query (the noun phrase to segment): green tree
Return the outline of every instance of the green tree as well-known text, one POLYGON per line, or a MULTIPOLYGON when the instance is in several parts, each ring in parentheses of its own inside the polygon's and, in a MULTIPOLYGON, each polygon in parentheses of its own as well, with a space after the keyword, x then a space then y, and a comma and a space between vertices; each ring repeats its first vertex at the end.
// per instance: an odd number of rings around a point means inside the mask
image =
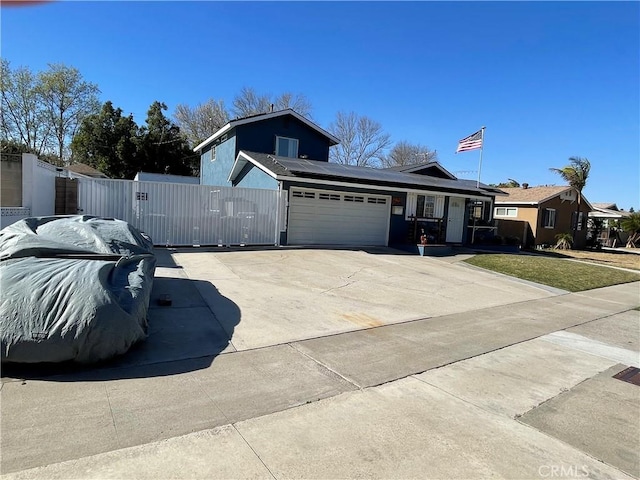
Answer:
POLYGON ((381 157, 381 162, 383 167, 405 166, 424 163, 433 161, 437 161, 437 154, 435 150, 431 150, 426 146, 418 144, 413 144, 407 141, 399 141, 391 149, 388 154, 381 157))
POLYGON ((47 121, 44 102, 40 92, 38 76, 26 67, 11 68, 10 63, 2 58, 0 76, 1 97, 0 120, 0 125, 2 136, 2 140, 24 145, 28 149, 28 153, 40 155, 48 151, 52 138, 50 125, 47 121))
POLYGON ((513 179, 508 179, 508 181, 507 182, 503 182, 496 184, 492 184, 489 186, 500 188, 520 188, 521 184, 515 180, 513 179))
POLYGON ((165 117, 163 112, 168 107, 163 103, 155 101, 150 107, 147 114, 146 125, 140 129, 140 136, 138 140, 138 164, 141 170, 154 173, 161 173, 181 175, 199 175, 199 156, 190 149, 186 139, 181 133, 178 126, 165 117))
POLYGON ((73 161, 87 164, 99 170, 112 178, 123 178, 132 179, 138 171, 137 159, 138 133, 138 127, 133 119, 132 115, 122 116, 122 109, 113 107, 112 102, 108 101, 103 104, 100 113, 85 117, 71 143, 71 148, 73 161))
POLYGON ((573 245, 575 243, 582 200, 582 192, 587 183, 591 166, 589 161, 587 158, 577 157, 569 157, 569 165, 561 168, 550 168, 551 171, 559 175, 572 187, 576 190, 578 194, 576 214, 576 220, 573 226, 573 245))
POLYGON ((49 64, 48 70, 39 74, 37 90, 42 99, 44 106, 44 111, 47 123, 55 140, 57 155, 62 162, 66 157, 65 150, 85 117, 99 111, 100 105, 98 98, 100 91, 95 84, 85 81, 80 73, 76 68, 66 66, 62 64, 49 64))

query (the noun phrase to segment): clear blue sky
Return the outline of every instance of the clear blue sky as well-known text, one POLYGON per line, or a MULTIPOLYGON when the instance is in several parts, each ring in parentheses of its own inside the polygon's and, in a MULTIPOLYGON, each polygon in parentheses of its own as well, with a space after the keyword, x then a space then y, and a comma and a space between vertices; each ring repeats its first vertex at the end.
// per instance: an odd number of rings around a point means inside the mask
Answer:
POLYGON ((477 178, 479 151, 454 154, 459 139, 487 126, 481 180, 493 184, 511 178, 534 185, 563 183, 549 168, 566 166, 569 156, 588 157, 593 166, 585 193, 590 202, 616 202, 620 208, 640 210, 640 3, 636 2, 268 2, 175 2, 52 2, 32 7, 2 7, 2 55, 15 66, 24 65, 35 71, 45 70, 48 63, 61 62, 79 69, 84 78, 99 85, 102 101, 110 100, 142 124, 148 107, 155 99, 167 103, 170 115, 179 102, 194 106, 210 98, 223 99, 228 106, 242 86, 251 86, 261 93, 303 92, 312 101, 314 120, 325 129, 338 111, 353 111, 377 120, 395 141, 406 140, 436 149, 441 163, 462 178, 477 178))

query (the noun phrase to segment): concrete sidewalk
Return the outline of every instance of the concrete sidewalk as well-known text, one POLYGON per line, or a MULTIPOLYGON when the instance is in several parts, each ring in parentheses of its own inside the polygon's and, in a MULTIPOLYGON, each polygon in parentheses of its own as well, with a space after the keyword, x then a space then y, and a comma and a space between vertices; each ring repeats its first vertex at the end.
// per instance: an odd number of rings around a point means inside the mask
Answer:
POLYGON ((639 282, 574 294, 537 294, 529 300, 308 338, 239 351, 226 336, 230 327, 218 318, 238 307, 229 303, 230 296, 194 295, 207 285, 194 286, 177 267, 163 266, 160 271, 171 287, 184 293, 168 314, 154 307, 154 314, 166 316, 165 322, 179 322, 185 339, 190 340, 197 319, 207 325, 205 338, 192 346, 196 352, 217 352, 213 355, 189 355, 188 347, 174 340, 161 320, 155 337, 167 351, 138 350, 110 367, 28 379, 4 378, 2 386, 2 478, 487 478, 548 478, 553 471, 594 478, 626 478, 640 475, 635 439, 640 437, 640 425, 632 418, 640 407, 640 388, 610 377, 638 359, 640 340, 639 282), (623 412, 610 406, 611 398, 627 407, 623 412), (597 419, 607 418, 604 431, 597 419), (555 400, 564 407, 549 408, 555 400), (595 390, 612 393, 597 396, 595 390))

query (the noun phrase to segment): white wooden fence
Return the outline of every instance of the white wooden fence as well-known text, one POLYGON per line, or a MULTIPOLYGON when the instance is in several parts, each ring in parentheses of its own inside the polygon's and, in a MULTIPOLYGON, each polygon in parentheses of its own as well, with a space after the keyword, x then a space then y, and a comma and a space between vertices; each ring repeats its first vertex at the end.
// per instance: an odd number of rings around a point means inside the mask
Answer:
POLYGON ((195 245, 277 245, 279 241, 283 203, 283 196, 279 191, 255 189, 123 180, 91 179, 78 176, 78 214, 112 217, 127 221, 151 237, 155 245, 178 246, 195 245))

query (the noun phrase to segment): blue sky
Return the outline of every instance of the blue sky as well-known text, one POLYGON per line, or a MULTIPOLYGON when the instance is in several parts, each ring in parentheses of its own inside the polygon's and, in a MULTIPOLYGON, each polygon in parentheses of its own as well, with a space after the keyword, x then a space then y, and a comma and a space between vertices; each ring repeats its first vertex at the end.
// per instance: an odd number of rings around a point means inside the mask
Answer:
POLYGON ((210 98, 223 99, 228 106, 243 86, 251 86, 261 93, 303 92, 313 102, 313 120, 326 129, 338 111, 352 111, 378 120, 395 141, 408 140, 437 150, 441 164, 462 178, 477 178, 479 151, 454 154, 458 140, 486 125, 481 181, 494 184, 511 178, 534 185, 563 183, 549 168, 566 166, 569 156, 587 157, 592 163, 591 177, 584 193, 591 202, 616 202, 620 208, 640 210, 640 2, 170 2, 53 2, 30 7, 2 7, 2 55, 14 66, 25 65, 37 72, 58 61, 75 67, 102 90, 101 97, 143 122, 149 105, 156 100, 167 103, 170 115, 179 102, 194 106, 210 98))

